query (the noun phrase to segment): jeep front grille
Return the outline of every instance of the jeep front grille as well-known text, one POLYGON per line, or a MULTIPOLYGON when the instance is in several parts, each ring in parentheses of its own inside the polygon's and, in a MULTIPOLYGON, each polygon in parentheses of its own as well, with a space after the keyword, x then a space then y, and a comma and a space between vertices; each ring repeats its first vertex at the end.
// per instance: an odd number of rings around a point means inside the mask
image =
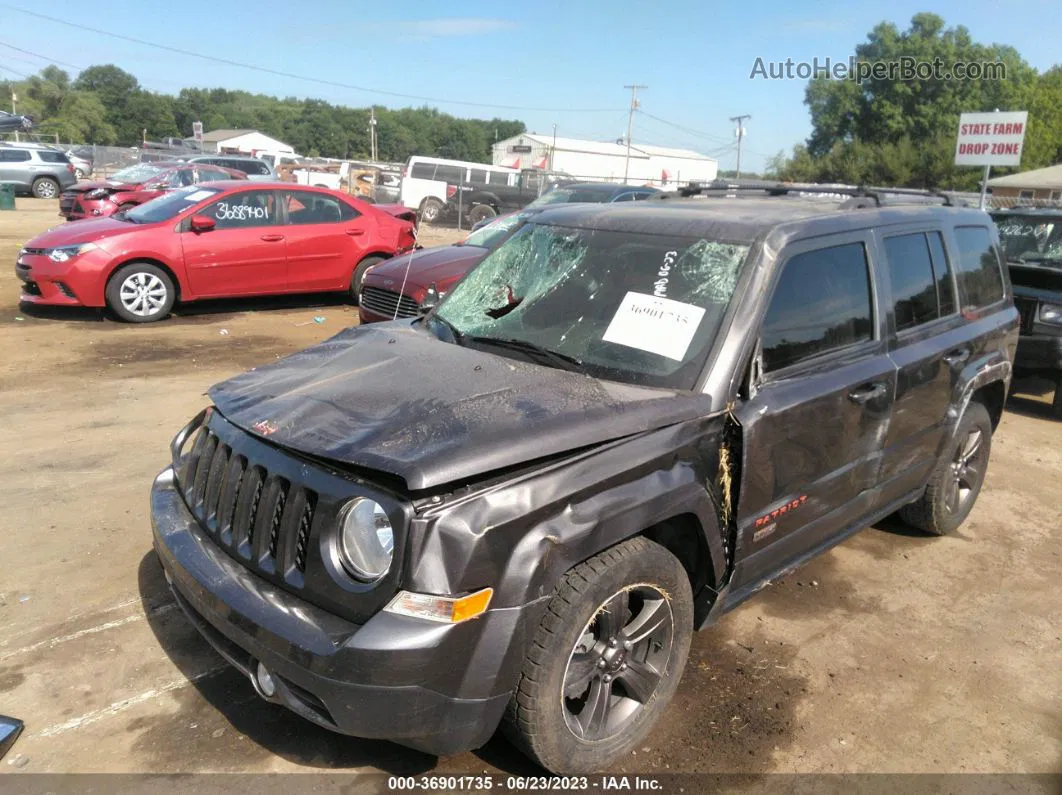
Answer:
POLYGON ((420 311, 419 303, 407 295, 380 288, 368 286, 363 286, 360 296, 360 305, 374 313, 390 319, 395 318, 396 306, 398 310, 397 319, 416 317, 420 311))
POLYGON ((292 570, 305 572, 310 533, 317 501, 316 493, 264 468, 233 449, 208 428, 201 428, 191 450, 182 460, 178 478, 186 503, 198 521, 217 543, 249 564, 267 573, 282 575, 292 570))

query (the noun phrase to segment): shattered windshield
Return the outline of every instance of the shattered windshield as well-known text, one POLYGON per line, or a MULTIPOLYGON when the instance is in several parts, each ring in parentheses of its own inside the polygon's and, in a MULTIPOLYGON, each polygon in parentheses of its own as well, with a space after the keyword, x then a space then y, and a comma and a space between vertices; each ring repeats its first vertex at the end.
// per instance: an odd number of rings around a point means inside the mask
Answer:
POLYGON ((496 250, 454 288, 436 312, 458 342, 511 356, 524 351, 532 361, 553 366, 564 364, 597 377, 643 385, 685 389, 692 388, 731 299, 750 246, 700 238, 528 224, 496 250))
POLYGON ((130 183, 130 184, 143 182, 158 174, 162 173, 167 168, 146 164, 139 164, 117 171, 109 180, 116 182, 130 183))
POLYGON ((1008 261, 1023 262, 1062 261, 1062 217, 1057 219, 1040 216, 1016 216, 995 217, 1005 256, 1008 261))
POLYGON ((526 213, 517 213, 501 217, 473 232, 463 241, 461 245, 476 246, 491 249, 495 248, 520 225, 524 223, 530 215, 526 213))

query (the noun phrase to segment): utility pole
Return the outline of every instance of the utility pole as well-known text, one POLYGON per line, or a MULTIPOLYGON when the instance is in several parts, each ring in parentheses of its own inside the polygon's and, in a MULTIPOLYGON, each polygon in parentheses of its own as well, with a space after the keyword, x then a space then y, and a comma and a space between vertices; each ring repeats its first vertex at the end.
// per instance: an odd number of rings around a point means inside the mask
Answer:
POLYGON ((624 88, 631 90, 631 101, 629 113, 626 141, 626 155, 625 162, 624 185, 628 182, 631 147, 631 142, 633 119, 634 112, 638 107, 637 93, 639 89, 647 89, 649 86, 635 84, 633 85, 625 85, 624 88))
POLYGON ((553 138, 552 147, 550 152, 549 165, 549 171, 552 172, 554 171, 554 162, 556 146, 556 137, 557 125, 555 122, 553 125, 553 138))
POLYGON ((747 114, 734 117, 730 117, 730 121, 736 123, 737 151, 737 157, 735 181, 740 179, 742 141, 745 134, 745 129, 742 123, 752 117, 747 114))
MULTIPOLYGON (((13 116, 17 115, 16 105, 17 101, 17 95, 13 90, 11 93, 11 100, 12 114, 13 116)), ((19 134, 17 128, 15 131, 15 139, 16 143, 19 142, 19 134)))
POLYGON ((370 110, 370 145, 371 159, 373 162, 377 162, 377 134, 376 130, 377 126, 377 121, 375 115, 375 109, 373 106, 370 110))

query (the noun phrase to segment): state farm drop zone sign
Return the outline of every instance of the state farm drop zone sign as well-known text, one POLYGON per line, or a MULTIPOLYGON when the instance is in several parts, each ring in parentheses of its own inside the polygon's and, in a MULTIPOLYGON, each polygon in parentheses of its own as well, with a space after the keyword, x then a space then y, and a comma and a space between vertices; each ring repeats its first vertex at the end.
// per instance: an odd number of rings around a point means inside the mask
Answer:
POLYGON ((1027 111, 1018 112, 963 113, 960 118, 955 159, 955 166, 1016 166, 1020 165, 1024 137, 1027 126, 1027 111))

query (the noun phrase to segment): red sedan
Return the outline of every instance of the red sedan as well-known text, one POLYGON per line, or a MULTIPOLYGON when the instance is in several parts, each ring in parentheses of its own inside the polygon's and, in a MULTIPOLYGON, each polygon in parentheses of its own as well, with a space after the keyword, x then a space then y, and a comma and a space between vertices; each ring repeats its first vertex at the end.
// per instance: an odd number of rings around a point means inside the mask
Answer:
POLYGON ((243 172, 221 167, 192 164, 154 163, 136 165, 119 171, 106 181, 79 182, 64 191, 60 197, 60 216, 70 221, 88 218, 106 217, 142 204, 169 191, 201 183, 224 180, 246 180, 247 176, 243 172))
POLYGON ((59 226, 29 241, 17 256, 16 275, 24 282, 22 300, 35 304, 106 307, 129 322, 150 322, 166 317, 176 301, 188 302, 200 299, 304 292, 349 291, 356 298, 356 288, 366 270, 388 257, 414 248, 414 213, 398 205, 372 205, 333 190, 251 181, 230 181, 181 188, 116 216, 59 226))

